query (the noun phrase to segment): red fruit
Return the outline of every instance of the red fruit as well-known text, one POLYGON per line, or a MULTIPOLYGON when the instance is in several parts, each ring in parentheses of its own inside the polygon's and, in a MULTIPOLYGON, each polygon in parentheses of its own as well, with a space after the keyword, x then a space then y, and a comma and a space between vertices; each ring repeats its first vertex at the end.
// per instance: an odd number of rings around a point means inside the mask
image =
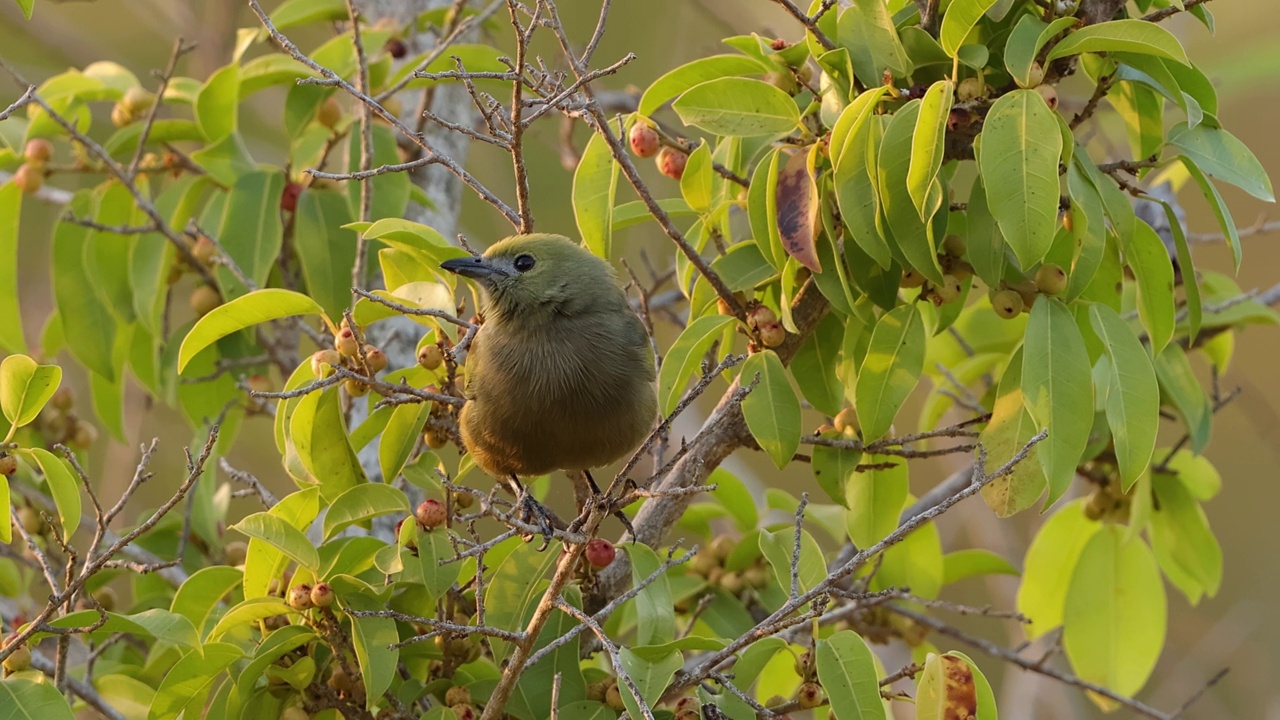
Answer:
POLYGON ((628 138, 631 150, 636 155, 643 158, 648 158, 657 154, 661 147, 660 138, 656 130, 645 122, 641 121, 636 123, 630 130, 628 138))
POLYGON ((787 41, 781 38, 777 38, 772 40, 770 44, 771 49, 775 51, 780 51, 786 49, 788 45, 787 41))
POLYGON ((280 201, 280 208, 286 212, 293 213, 296 209, 298 199, 303 189, 300 184, 290 181, 285 186, 280 201))
POLYGON ((403 59, 408 53, 408 49, 404 42, 398 38, 392 38, 386 42, 385 48, 390 55, 395 59, 403 59))
POLYGON ((40 166, 46 164, 52 157, 53 151, 53 147, 49 140, 40 138, 29 140, 24 149, 24 159, 28 162, 40 166))
POLYGON ((420 504, 415 512, 415 516, 419 525, 428 530, 430 530, 444 524, 447 519, 447 515, 445 505, 439 501, 434 499, 427 499, 420 504))
POLYGON ((656 163, 659 170, 663 175, 676 180, 681 180, 687 163, 688 155, 682 151, 669 147, 664 147, 657 153, 656 163))
POLYGON ((595 568, 600 569, 607 567, 613 562, 616 554, 616 549, 610 542, 601 538, 594 538, 588 542, 585 551, 585 555, 588 562, 595 568))
POLYGON ((44 183, 45 178, 43 169, 38 165, 31 163, 24 163, 15 172, 11 181, 23 192, 29 194, 33 194, 40 190, 44 183))
POLYGON ((372 345, 366 344, 364 348, 364 354, 367 365, 367 369, 372 375, 385 369, 388 365, 388 358, 382 350, 372 345))

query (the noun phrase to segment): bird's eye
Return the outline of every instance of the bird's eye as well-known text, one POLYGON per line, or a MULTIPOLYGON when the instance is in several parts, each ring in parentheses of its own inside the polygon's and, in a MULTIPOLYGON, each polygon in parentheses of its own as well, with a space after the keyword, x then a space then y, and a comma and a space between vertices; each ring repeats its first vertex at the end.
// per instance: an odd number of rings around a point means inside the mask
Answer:
POLYGON ((534 267, 536 263, 535 258, 531 255, 527 254, 521 254, 514 259, 514 268, 519 272, 523 273, 528 271, 534 267))

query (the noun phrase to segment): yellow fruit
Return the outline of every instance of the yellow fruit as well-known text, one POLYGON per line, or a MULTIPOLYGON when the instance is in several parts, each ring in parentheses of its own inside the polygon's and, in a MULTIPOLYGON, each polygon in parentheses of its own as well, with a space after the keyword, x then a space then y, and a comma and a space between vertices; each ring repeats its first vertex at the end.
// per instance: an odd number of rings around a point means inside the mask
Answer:
POLYGON ((965 254, 967 247, 965 239, 959 235, 949 235, 944 239, 943 248, 944 252, 954 257, 960 257, 965 254))
POLYGON ((625 707, 619 687, 617 683, 613 682, 608 688, 605 695, 605 704, 615 711, 624 711, 625 707))
POLYGON ((925 279, 923 275, 912 269, 903 272, 900 282, 900 287, 904 289, 911 289, 918 288, 924 285, 925 279))
POLYGON ((37 138, 28 141, 24 149, 23 158, 29 163, 39 166, 45 165, 52 158, 53 152, 53 146, 47 139, 37 138))
POLYGON ((117 595, 113 588, 105 586, 92 593, 92 597, 105 611, 110 612, 114 611, 117 605, 118 599, 117 595))
POLYGON ((60 387, 50 399, 50 405, 56 409, 65 412, 71 409, 74 403, 74 397, 70 388, 66 387, 60 387))
POLYGON ((3 668, 8 673, 14 673, 23 671, 29 668, 31 663, 31 652, 28 646, 24 644, 9 655, 3 662, 3 668))
POLYGON ((133 123, 138 119, 123 103, 118 103, 113 106, 110 117, 113 124, 116 128, 121 128, 133 123))
POLYGON ((1016 291, 1008 289, 997 291, 992 298, 992 305, 998 315, 1003 318, 1010 319, 1016 317, 1022 312, 1024 305, 1022 298, 1016 291))
POLYGON ((225 548, 224 559, 226 565, 234 567, 240 566, 244 564, 247 554, 247 544, 241 541, 234 541, 227 544, 225 548))
POLYGON ((801 709, 812 709, 820 706, 823 701, 823 689, 816 683, 810 682, 802 684, 797 693, 796 699, 801 709))
POLYGON ((192 254, 195 259, 203 265, 209 265, 217 254, 217 248, 211 239, 206 236, 201 235, 192 246, 192 254))
POLYGON ((346 357, 353 358, 358 355, 360 346, 355 333, 350 327, 342 327, 339 331, 335 339, 335 348, 339 354, 346 357))
POLYGON ((197 316, 202 317, 221 305, 222 300, 218 290, 208 285, 203 284, 194 289, 189 299, 190 306, 197 316))
POLYGON ((424 434, 424 441, 429 448, 433 449, 440 449, 444 447, 448 444, 448 436, 444 433, 440 431, 432 429, 428 429, 424 434))
POLYGON ((364 348, 364 355, 369 373, 375 374, 385 369, 388 365, 388 359, 384 352, 375 346, 366 344, 364 348))
POLYGON ((7 452, 5 453, 0 453, 0 475, 9 476, 14 474, 18 468, 18 464, 17 457, 7 452))
POLYGON ((82 450, 88 450, 96 441, 98 433, 94 425, 82 420, 76 424, 69 440, 69 444, 73 449, 82 450))
POLYGON ((438 370, 443 365, 443 353, 439 346, 434 344, 428 344, 419 349, 417 357, 418 363, 425 369, 432 371, 438 370))
POLYGON ((956 100, 960 102, 967 102, 986 96, 986 88, 982 80, 976 77, 970 77, 962 80, 957 87, 956 92, 956 100))
POLYGON ((137 117, 151 108, 154 104, 156 100, 155 94, 139 86, 136 86, 129 89, 120 102, 133 116, 137 117))
POLYGON ((767 348, 775 348, 783 344, 786 338, 786 331, 780 323, 775 322, 759 325, 758 332, 761 341, 767 348))
POLYGON ((333 373, 333 367, 340 365, 342 358, 336 350, 326 349, 317 351, 311 356, 311 369, 315 377, 320 378, 325 378, 333 373))
POLYGON ((43 169, 39 166, 31 163, 25 163, 17 169, 13 176, 13 182, 21 191, 27 194, 33 194, 39 191, 43 187, 45 176, 43 169))
POLYGON ((844 434, 852 433, 856 434, 861 431, 855 408, 843 408, 835 417, 833 423, 835 428, 839 433, 844 434))
POLYGON ((357 398, 363 397, 369 393, 369 386, 363 382, 350 377, 344 383, 344 387, 350 397, 357 398))
POLYGON ((1047 263, 1038 268, 1035 278, 1036 287, 1040 292, 1051 295, 1055 295, 1065 290, 1068 284, 1068 277, 1065 271, 1059 265, 1047 263))
POLYGON ((453 686, 446 691, 445 698, 445 704, 452 706, 461 704, 464 705, 470 705, 472 699, 471 694, 468 688, 461 686, 453 686))
POLYGON ((38 511, 29 506, 23 506, 17 510, 18 521, 25 532, 30 535, 38 535, 43 531, 44 523, 38 511))
POLYGON ((322 125, 331 129, 335 128, 341 122, 342 116, 342 112, 337 100, 331 97, 324 101, 317 112, 317 121, 322 125))

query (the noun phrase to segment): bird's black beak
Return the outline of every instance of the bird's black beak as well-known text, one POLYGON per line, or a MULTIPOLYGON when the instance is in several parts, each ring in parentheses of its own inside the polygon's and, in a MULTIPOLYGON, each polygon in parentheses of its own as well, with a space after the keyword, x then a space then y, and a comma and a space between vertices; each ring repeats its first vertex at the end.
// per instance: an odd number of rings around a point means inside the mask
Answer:
POLYGON ((441 268, 462 276, 483 281, 507 275, 507 274, 489 262, 484 257, 475 256, 471 257, 450 259, 440 264, 441 268))

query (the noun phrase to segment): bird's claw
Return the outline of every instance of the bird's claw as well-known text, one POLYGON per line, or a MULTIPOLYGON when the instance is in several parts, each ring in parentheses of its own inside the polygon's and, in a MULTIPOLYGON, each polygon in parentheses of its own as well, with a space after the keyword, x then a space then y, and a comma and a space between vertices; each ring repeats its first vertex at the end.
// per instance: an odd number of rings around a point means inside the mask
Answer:
MULTIPOLYGON (((526 490, 522 493, 518 502, 519 510, 519 518, 524 522, 537 525, 543 538, 543 543, 537 551, 541 552, 547 549, 554 535, 554 528, 549 511, 526 490)), ((526 542, 532 539, 532 536, 525 535, 526 542)))

